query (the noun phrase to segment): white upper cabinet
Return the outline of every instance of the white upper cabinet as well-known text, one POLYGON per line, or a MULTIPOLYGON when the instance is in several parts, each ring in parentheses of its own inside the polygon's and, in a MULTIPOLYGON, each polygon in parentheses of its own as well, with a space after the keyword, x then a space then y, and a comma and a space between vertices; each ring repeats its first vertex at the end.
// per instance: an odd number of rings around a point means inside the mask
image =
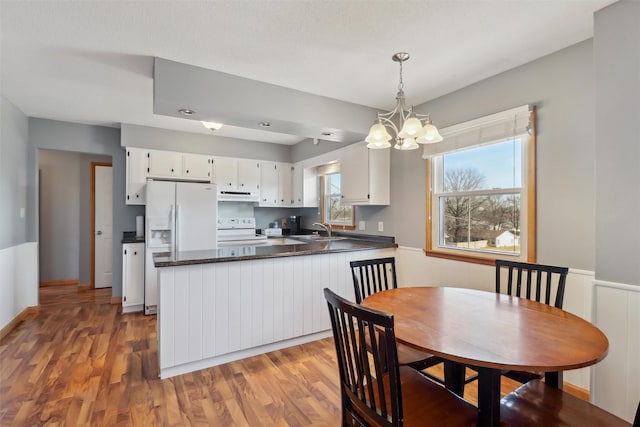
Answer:
POLYGON ((212 176, 212 159, 210 156, 197 154, 186 154, 182 154, 182 165, 181 174, 182 178, 194 180, 199 180, 211 182, 212 176))
POLYGON ((238 182, 238 159, 220 157, 216 157, 214 160, 214 183, 216 183, 218 190, 235 191, 237 190, 238 182))
POLYGON ((292 207, 300 207, 304 206, 304 181, 303 166, 301 162, 292 165, 291 170, 292 194, 292 207))
POLYGON ((154 178, 177 178, 182 176, 182 155, 179 153, 166 151, 150 150, 148 151, 149 163, 148 176, 154 178))
POLYGON ((340 154, 340 167, 341 181, 342 203, 349 205, 390 205, 390 150, 370 150, 366 148, 366 143, 358 143, 344 148, 340 154))
POLYGON ((279 179, 278 166, 277 162, 262 161, 261 164, 261 180, 260 197, 259 206, 279 206, 279 200, 278 183, 279 179))
POLYGON ((256 160, 244 159, 238 159, 238 191, 259 191, 260 187, 260 162, 256 160))
POLYGON ((278 196, 279 206, 286 207, 290 207, 293 205, 292 194, 292 165, 289 163, 278 163, 278 196))
POLYGON ((146 203, 145 196, 145 188, 146 184, 148 163, 147 150, 135 148, 126 148, 126 198, 125 203, 129 205, 143 205, 146 203))

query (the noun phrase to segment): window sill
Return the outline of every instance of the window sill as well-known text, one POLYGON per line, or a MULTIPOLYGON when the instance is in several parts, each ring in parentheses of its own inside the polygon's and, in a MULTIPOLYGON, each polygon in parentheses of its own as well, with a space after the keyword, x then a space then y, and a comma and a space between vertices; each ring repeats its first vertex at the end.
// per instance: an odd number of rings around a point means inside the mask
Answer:
POLYGON ((494 266, 496 259, 508 259, 516 261, 519 260, 525 260, 521 257, 517 257, 508 255, 490 254, 462 254, 458 252, 442 250, 435 250, 423 249, 426 256, 463 262, 485 265, 494 266))

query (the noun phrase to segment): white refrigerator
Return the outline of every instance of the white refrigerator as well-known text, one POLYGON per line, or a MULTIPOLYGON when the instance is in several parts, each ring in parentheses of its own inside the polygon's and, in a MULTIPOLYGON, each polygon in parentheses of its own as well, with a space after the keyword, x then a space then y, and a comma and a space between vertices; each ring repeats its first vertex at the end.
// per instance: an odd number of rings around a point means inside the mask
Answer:
POLYGON ((217 189, 215 184, 205 183, 181 182, 148 180, 146 187, 146 218, 145 283, 144 304, 145 314, 157 314, 158 294, 157 271, 153 262, 153 254, 157 252, 169 252, 173 257, 179 252, 187 251, 216 249, 217 208, 217 189))

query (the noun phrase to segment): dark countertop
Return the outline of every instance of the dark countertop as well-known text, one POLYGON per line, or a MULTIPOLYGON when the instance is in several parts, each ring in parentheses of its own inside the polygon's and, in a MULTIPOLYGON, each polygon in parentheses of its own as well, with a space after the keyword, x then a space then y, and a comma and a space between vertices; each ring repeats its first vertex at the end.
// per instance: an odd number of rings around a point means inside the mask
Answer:
POLYGON ((370 236, 374 239, 354 238, 321 242, 314 242, 302 244, 266 245, 261 245, 226 247, 211 250, 178 252, 174 259, 169 252, 154 254, 153 258, 156 267, 167 267, 208 263, 239 261, 270 258, 309 255, 318 255, 331 253, 390 248, 397 248, 394 237, 370 236))
POLYGON ((143 243, 146 241, 145 240, 144 236, 138 237, 137 238, 136 233, 137 232, 134 231, 130 232, 123 232, 123 235, 121 243, 123 244, 132 243, 143 243))

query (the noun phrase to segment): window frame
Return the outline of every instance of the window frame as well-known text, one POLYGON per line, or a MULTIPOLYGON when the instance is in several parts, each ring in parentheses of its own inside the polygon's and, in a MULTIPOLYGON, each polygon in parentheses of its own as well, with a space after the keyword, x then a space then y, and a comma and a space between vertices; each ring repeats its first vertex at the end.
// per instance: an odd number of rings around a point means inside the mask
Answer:
MULTIPOLYGON (((434 174, 436 169, 433 158, 426 158, 426 244, 423 250, 426 256, 487 265, 494 265, 496 259, 505 258, 535 263, 536 258, 536 122, 536 110, 535 105, 529 113, 530 125, 530 133, 528 139, 522 142, 523 178, 521 193, 521 205, 524 209, 520 214, 525 223, 521 230, 521 249, 519 257, 508 253, 486 252, 475 251, 471 249, 442 248, 433 243, 439 240, 439 231, 440 223, 436 221, 433 214, 438 202, 438 194, 434 194, 435 178, 434 174)), ((437 156, 441 156, 447 153, 442 153, 437 156)))
POLYGON ((327 223, 331 225, 332 229, 345 230, 355 230, 355 214, 356 206, 350 204, 351 210, 351 223, 349 224, 332 222, 327 220, 326 215, 326 181, 328 176, 333 175, 337 175, 341 172, 336 172, 320 176, 320 221, 323 223, 327 223))

